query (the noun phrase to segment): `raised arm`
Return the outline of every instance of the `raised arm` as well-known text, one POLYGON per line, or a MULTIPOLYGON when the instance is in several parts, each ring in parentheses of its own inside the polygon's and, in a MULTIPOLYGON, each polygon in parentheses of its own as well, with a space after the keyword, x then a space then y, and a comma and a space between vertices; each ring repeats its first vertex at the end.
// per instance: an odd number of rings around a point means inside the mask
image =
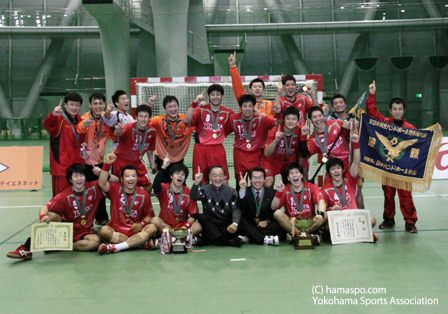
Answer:
POLYGON ((264 155, 267 157, 271 156, 275 151, 277 145, 280 140, 283 136, 284 133, 280 131, 280 124, 275 135, 275 137, 271 143, 266 147, 264 151, 264 155))
POLYGON ((350 167, 350 175, 354 178, 358 177, 359 172, 360 160, 361 156, 360 151, 359 134, 353 133, 350 137, 351 141, 353 144, 353 149, 354 147, 353 154, 353 159, 352 163, 350 167))
POLYGON ((205 90, 200 94, 199 94, 188 109, 185 114, 184 121, 186 124, 191 125, 193 118, 194 111, 198 104, 205 100, 204 93, 207 91, 205 90))
POLYGON ((111 165, 116 159, 117 158, 115 154, 111 153, 106 156, 106 160, 100 173, 98 181, 98 185, 99 185, 103 192, 108 193, 110 188, 110 186, 108 180, 109 172, 111 165))
POLYGON ((282 181, 281 179, 277 184, 277 187, 275 196, 272 201, 271 205, 271 209, 274 211, 280 208, 280 203, 281 195, 283 192, 285 188, 285 186, 282 181))
POLYGON ((232 53, 228 59, 230 68, 230 72, 232 80, 232 85, 235 97, 238 102, 240 100, 239 99, 242 95, 246 94, 246 91, 241 80, 241 78, 239 74, 238 69, 236 66, 236 50, 233 55, 232 53))

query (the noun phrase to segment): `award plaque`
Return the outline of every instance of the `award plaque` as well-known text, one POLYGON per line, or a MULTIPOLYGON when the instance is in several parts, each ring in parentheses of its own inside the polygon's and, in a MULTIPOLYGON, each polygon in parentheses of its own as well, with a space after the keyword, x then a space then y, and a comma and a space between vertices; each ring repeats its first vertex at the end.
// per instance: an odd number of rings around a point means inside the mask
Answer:
POLYGON ((305 230, 309 228, 313 225, 313 219, 308 217, 304 217, 298 216, 295 221, 295 226, 299 229, 299 233, 295 235, 295 238, 294 247, 296 250, 309 249, 315 249, 313 242, 312 236, 305 230))
POLYGON ((170 229, 170 232, 172 236, 176 239, 172 244, 170 253, 176 254, 187 253, 186 243, 186 239, 188 234, 188 230, 185 228, 182 228, 178 229, 170 229))

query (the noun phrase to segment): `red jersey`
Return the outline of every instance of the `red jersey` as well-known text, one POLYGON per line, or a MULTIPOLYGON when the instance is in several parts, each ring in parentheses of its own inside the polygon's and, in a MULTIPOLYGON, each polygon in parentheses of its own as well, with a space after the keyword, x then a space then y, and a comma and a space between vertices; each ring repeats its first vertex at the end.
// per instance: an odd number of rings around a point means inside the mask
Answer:
MULTIPOLYGON (((366 102, 366 110, 367 114, 378 120, 383 121, 390 124, 395 124, 392 116, 388 118, 384 116, 377 110, 376 103, 376 98, 375 94, 370 94, 366 102)), ((407 128, 417 129, 415 126, 407 122, 405 118, 402 118, 402 127, 407 128)))
POLYGON ((225 128, 230 116, 234 114, 233 110, 232 110, 221 105, 218 118, 218 111, 214 112, 211 109, 210 103, 206 105, 195 108, 191 125, 196 126, 196 130, 198 134, 199 142, 204 145, 211 145, 222 144, 226 136, 225 128), (213 132, 213 119, 217 120, 216 132, 213 132), (213 138, 213 134, 217 134, 217 138, 213 138))
MULTIPOLYGON (((358 209, 356 201, 357 185, 358 178, 353 178, 348 171, 344 177, 344 186, 346 201, 346 206, 343 205, 343 201, 336 193, 334 189, 332 180, 327 181, 321 189, 325 200, 327 205, 327 210, 332 210, 333 205, 339 205, 343 209, 358 209)), ((337 188, 338 193, 342 198, 342 183, 341 186, 337 188)))
MULTIPOLYGON (((349 138, 349 130, 342 128, 342 121, 338 120, 330 120, 325 122, 327 127, 327 131, 326 152, 328 152, 341 131, 342 130, 341 136, 338 139, 329 156, 329 157, 338 158, 342 160, 344 164, 344 172, 346 172, 348 168, 349 164, 349 158, 350 152, 348 136, 349 138)), ((307 146, 309 151, 311 155, 318 153, 324 153, 319 146, 324 146, 324 138, 325 132, 318 133, 320 143, 317 141, 315 133, 313 132, 307 141, 307 146)))
MULTIPOLYGON (((300 138, 301 131, 301 127, 296 126, 292 135, 290 136, 286 136, 286 140, 289 144, 291 140, 290 151, 288 154, 286 147, 285 139, 283 138, 278 142, 276 147, 274 153, 268 157, 261 157, 266 158, 270 160, 274 164, 279 162, 284 163, 290 163, 295 161, 298 150, 300 138)), ((269 132, 268 137, 265 143, 264 147, 267 147, 274 141, 276 132, 277 132, 278 128, 272 128, 269 132)), ((280 125, 280 131, 284 133, 284 125, 280 125)))
POLYGON ((147 217, 154 218, 154 213, 151 201, 146 191, 136 186, 135 194, 135 198, 133 203, 134 194, 126 194, 128 206, 130 210, 130 216, 126 218, 126 209, 125 194, 123 185, 119 183, 109 183, 110 187, 107 197, 111 200, 111 217, 109 226, 118 232, 127 234, 131 229, 132 225, 135 223, 139 223, 147 217))
POLYGON ((252 120, 252 128, 250 132, 250 142, 251 148, 246 148, 248 143, 246 140, 245 131, 249 133, 250 127, 250 121, 244 121, 245 129, 244 128, 241 121, 242 114, 241 112, 236 114, 231 115, 228 121, 227 128, 227 133, 235 132, 234 148, 245 151, 259 151, 263 146, 265 140, 267 136, 268 132, 275 124, 276 120, 267 116, 262 116, 255 113, 252 120))
POLYGON ((287 96, 282 96, 280 99, 281 112, 282 112, 287 108, 291 106, 295 107, 299 110, 300 116, 298 123, 299 126, 304 126, 306 122, 306 113, 312 106, 313 108, 313 103, 311 99, 304 95, 300 94, 295 94, 294 97, 293 101, 289 101, 286 97, 287 96))
POLYGON ((84 142, 84 136, 79 134, 76 130, 78 124, 81 120, 80 116, 76 115, 75 119, 68 122, 64 117, 64 115, 54 116, 52 112, 43 120, 43 125, 50 136, 50 174, 57 176, 65 176, 66 169, 74 163, 79 163, 84 164, 85 162, 80 155, 81 144, 84 142))
POLYGON ((119 144, 115 152, 115 153, 119 158, 130 161, 139 161, 139 156, 143 156, 148 150, 155 151, 155 136, 156 132, 154 128, 150 127, 148 123, 148 130, 147 128, 146 138, 144 138, 146 132, 138 129, 138 135, 136 128, 137 122, 133 122, 124 126, 124 130, 119 139, 119 144), (139 146, 139 137, 140 139, 140 143, 144 145, 142 150, 140 153, 139 146))
POLYGON ((290 184, 287 185, 284 190, 280 199, 279 209, 285 205, 285 214, 289 217, 295 217, 299 216, 308 217, 306 216, 314 217, 315 215, 314 205, 317 205, 319 201, 324 199, 320 190, 317 185, 307 182, 301 182, 304 186, 304 196, 301 213, 299 212, 298 208, 301 202, 302 192, 296 193, 296 198, 298 205, 295 204, 294 198, 291 192, 290 184))
POLYGON ((77 234, 87 233, 91 233, 93 223, 99 203, 104 196, 102 191, 97 184, 97 181, 93 181, 84 183, 86 196, 85 205, 85 217, 81 219, 81 214, 76 199, 78 200, 79 206, 84 207, 84 193, 77 194, 72 190, 72 186, 68 187, 49 201, 46 205, 49 211, 59 214, 67 222, 73 222, 74 239, 77 234), (80 222, 85 219, 85 223, 83 226, 80 222))
MULTIPOLYGON (((160 202, 160 209, 159 217, 168 225, 173 228, 179 228, 185 225, 189 217, 194 214, 199 214, 199 212, 196 200, 190 199, 190 190, 187 186, 183 186, 183 195, 178 214, 175 213, 173 198, 172 194, 170 190, 170 183, 162 183, 162 189, 160 194, 156 195, 160 202)), ((180 193, 173 193, 176 200, 176 204, 179 204, 180 193)))

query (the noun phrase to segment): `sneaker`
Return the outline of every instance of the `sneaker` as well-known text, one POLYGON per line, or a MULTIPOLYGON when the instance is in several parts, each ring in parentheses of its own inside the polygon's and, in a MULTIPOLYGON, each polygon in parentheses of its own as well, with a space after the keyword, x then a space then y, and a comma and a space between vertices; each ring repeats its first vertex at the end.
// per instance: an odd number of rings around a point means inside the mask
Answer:
POLYGON ((238 237, 233 238, 229 239, 229 242, 231 246, 237 247, 241 247, 244 243, 242 239, 238 237))
POLYGON ((376 243, 378 241, 378 237, 377 234, 373 233, 373 243, 376 243))
POLYGON ((386 229, 391 228, 395 226, 395 222, 394 219, 385 219, 379 226, 380 229, 386 229))
POLYGON ((289 244, 293 244, 293 243, 295 240, 294 234, 293 236, 292 233, 287 233, 286 236, 286 242, 289 244))
POLYGON ((417 233, 418 231, 415 225, 415 224, 406 223, 405 226, 405 230, 410 233, 417 233))
POLYGON ((319 246, 321 241, 320 236, 315 234, 310 235, 312 236, 312 244, 315 246, 319 246))
POLYGON ((32 253, 26 248, 24 244, 22 244, 14 251, 8 252, 6 257, 18 259, 28 260, 32 259, 32 253))
POLYGON ((249 243, 249 238, 247 236, 243 235, 239 235, 238 237, 244 242, 242 243, 249 243))
POLYGON ((203 241, 202 237, 198 236, 194 236, 196 237, 193 237, 192 241, 192 245, 201 247, 202 245, 203 247, 203 241))
POLYGON ((159 240, 157 239, 149 239, 149 240, 145 242, 145 243, 141 245, 141 248, 145 250, 155 250, 159 248, 159 240))
POLYGON ((264 241, 264 245, 269 245, 278 246, 279 244, 279 239, 277 235, 273 236, 265 236, 264 241))
POLYGON ((104 244, 104 243, 100 245, 98 249, 98 253, 101 255, 103 254, 116 253, 117 251, 114 244, 104 244))

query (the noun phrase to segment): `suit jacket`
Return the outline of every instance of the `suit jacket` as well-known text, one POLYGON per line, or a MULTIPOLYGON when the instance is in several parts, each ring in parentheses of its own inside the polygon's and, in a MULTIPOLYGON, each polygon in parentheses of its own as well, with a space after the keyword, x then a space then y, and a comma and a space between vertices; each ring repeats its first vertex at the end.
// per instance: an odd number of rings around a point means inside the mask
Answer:
MULTIPOLYGON (((244 198, 240 199, 239 194, 237 200, 237 207, 241 209, 242 213, 242 216, 246 217, 250 221, 254 221, 256 214, 256 203, 254 195, 252 192, 252 187, 250 186, 246 188, 246 193, 244 198)), ((261 206, 260 211, 259 217, 260 221, 268 220, 273 221, 275 220, 273 216, 274 212, 271 208, 272 201, 275 196, 276 190, 269 188, 264 187, 264 193, 261 206)))

